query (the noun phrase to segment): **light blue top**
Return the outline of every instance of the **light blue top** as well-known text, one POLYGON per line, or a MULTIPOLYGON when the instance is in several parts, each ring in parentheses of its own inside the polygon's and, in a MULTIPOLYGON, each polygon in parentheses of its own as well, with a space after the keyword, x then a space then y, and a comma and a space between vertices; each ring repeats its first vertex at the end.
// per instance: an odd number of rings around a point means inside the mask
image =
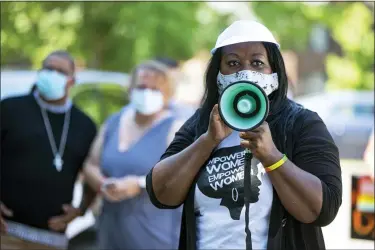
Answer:
MULTIPOLYGON (((145 188, 138 197, 116 203, 112 203, 104 200, 102 212, 99 218, 99 249, 177 249, 180 230, 182 208, 174 210, 162 210, 155 207, 150 201, 145 188)), ((101 158, 101 169, 104 175, 108 177, 122 177, 129 175, 145 176, 158 161, 166 149, 167 145, 167 138, 175 118, 172 116, 167 118, 156 125, 126 151, 122 152, 118 152, 118 145, 120 117, 126 108, 122 112, 117 113, 109 118, 106 123, 106 130, 101 158)))

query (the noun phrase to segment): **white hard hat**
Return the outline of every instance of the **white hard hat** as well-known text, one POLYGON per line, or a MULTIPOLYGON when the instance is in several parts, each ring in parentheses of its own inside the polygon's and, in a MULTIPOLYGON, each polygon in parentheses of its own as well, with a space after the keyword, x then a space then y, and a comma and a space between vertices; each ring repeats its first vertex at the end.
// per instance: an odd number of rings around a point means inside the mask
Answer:
POLYGON ((215 47, 211 51, 212 56, 218 48, 229 45, 245 42, 268 42, 276 44, 280 50, 280 45, 279 45, 269 29, 262 24, 258 22, 250 20, 240 20, 234 22, 221 33, 218 38, 215 47))

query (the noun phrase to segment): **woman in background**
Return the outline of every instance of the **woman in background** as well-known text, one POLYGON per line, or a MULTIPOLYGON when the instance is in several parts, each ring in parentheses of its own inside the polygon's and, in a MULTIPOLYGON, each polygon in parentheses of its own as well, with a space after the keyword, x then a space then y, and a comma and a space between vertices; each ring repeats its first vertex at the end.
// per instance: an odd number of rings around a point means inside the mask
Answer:
POLYGON ((174 92, 174 86, 170 79, 168 68, 164 65, 155 61, 149 61, 137 66, 131 77, 130 96, 130 104, 126 106, 119 112, 111 116, 104 124, 92 147, 91 152, 85 164, 84 171, 87 182, 95 189, 101 191, 104 197, 102 210, 99 220, 99 227, 98 236, 100 249, 176 249, 178 244, 178 237, 180 229, 181 210, 173 211, 159 210, 150 202, 145 189, 145 176, 148 172, 157 162, 173 138, 174 134, 183 123, 166 107, 174 92))

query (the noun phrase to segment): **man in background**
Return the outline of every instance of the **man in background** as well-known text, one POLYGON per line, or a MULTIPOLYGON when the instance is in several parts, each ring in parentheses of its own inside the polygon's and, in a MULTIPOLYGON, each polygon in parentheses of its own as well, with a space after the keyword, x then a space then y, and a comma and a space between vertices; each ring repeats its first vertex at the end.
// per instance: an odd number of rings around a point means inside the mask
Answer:
MULTIPOLYGON (((176 88, 178 88, 178 85, 182 76, 179 63, 175 60, 171 58, 165 57, 155 57, 153 60, 161 63, 167 66, 174 81, 175 87, 176 88)), ((174 99, 172 99, 169 106, 171 110, 172 110, 179 116, 187 119, 191 117, 194 114, 195 108, 189 105, 183 104, 184 103, 179 103, 174 99)))
POLYGON ((74 187, 76 180, 96 133, 96 126, 90 118, 73 105, 68 96, 69 90, 75 83, 75 64, 73 58, 65 51, 55 51, 48 55, 43 62, 34 87, 30 93, 23 96, 7 98, 1 101, 1 212, 0 216, 1 228, 1 249, 66 249, 68 242, 65 233, 68 223, 77 217, 84 214, 89 204, 87 200, 93 196, 93 191, 86 192, 81 206, 77 209, 71 205, 74 187))

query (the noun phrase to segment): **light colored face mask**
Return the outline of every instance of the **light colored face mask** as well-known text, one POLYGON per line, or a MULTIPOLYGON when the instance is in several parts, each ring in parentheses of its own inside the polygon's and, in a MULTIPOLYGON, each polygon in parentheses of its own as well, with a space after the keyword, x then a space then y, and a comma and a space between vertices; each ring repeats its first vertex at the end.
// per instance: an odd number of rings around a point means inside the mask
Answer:
POLYGON ((267 95, 269 95, 278 88, 279 85, 277 73, 269 74, 265 74, 254 71, 248 70, 244 70, 231 74, 227 75, 223 75, 220 71, 218 74, 217 78, 217 82, 219 93, 220 95, 226 87, 231 84, 238 81, 249 81, 255 83, 263 89, 267 95))
POLYGON ((134 106, 137 111, 144 115, 151 115, 156 113, 157 112, 161 111, 164 105, 164 101, 163 96, 161 92, 157 90, 145 89, 133 89, 131 93, 131 97, 130 98, 131 102, 134 106))
POLYGON ((68 80, 66 76, 63 74, 56 71, 46 70, 41 70, 38 74, 38 76, 36 84, 38 91, 46 100, 53 101, 61 99, 65 96, 66 92, 65 88, 68 80))

